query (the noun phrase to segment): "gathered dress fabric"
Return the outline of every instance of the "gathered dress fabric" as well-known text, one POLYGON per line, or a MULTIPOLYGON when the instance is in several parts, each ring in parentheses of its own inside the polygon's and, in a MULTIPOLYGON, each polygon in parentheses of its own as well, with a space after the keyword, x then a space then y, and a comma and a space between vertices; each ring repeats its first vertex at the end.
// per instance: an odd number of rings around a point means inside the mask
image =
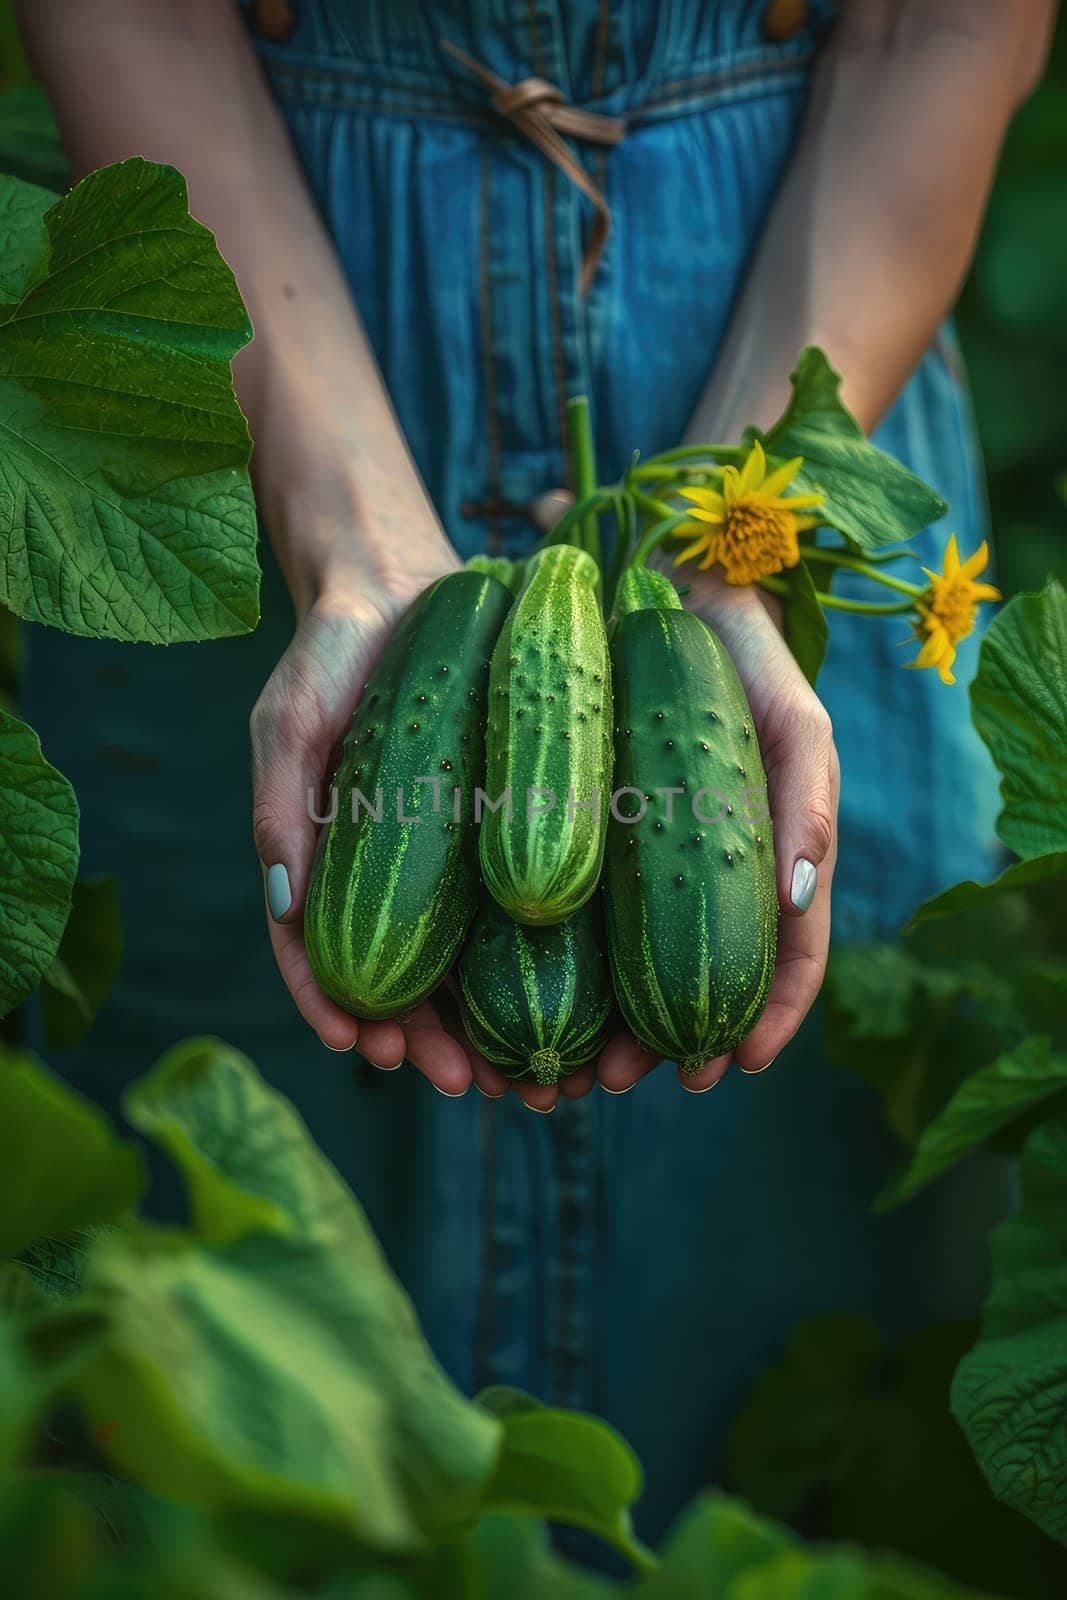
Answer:
MULTIPOLYGON (((293 1101, 362 1201, 442 1363, 467 1392, 500 1382, 606 1416, 637 1448, 649 1478, 636 1525, 653 1538, 696 1487, 725 1478, 729 1423, 795 1323, 813 1313, 848 1311, 876 1317, 889 1337, 976 1309, 985 1279, 985 1230, 1004 1200, 1002 1168, 977 1160, 891 1216, 872 1218, 869 1203, 901 1155, 874 1093, 824 1059, 818 1008, 769 1073, 747 1078, 734 1069, 711 1095, 686 1094, 668 1063, 621 1097, 595 1091, 536 1116, 515 1097, 446 1099, 411 1068, 388 1075, 321 1047, 299 1018, 272 963, 250 826, 248 711, 292 634, 292 608, 266 545, 262 625, 248 638, 169 648, 100 644, 27 627, 25 709, 82 800, 83 873, 117 873, 127 939, 122 980, 82 1046, 54 1061, 79 1087, 115 1109, 122 1087, 182 1036, 212 1032, 241 1047, 293 1101)), ((284 37, 266 37, 257 6, 247 7, 248 27, 343 266, 412 451, 457 550, 523 556, 537 543, 530 503, 572 479, 563 423, 567 395, 588 394, 602 479, 681 439, 715 362, 733 304, 799 132, 814 64, 834 25, 830 7, 813 4, 788 38, 769 38, 764 5, 728 0, 302 0, 284 37), (492 105, 483 81, 440 47, 445 38, 508 84, 544 78, 572 105, 625 123, 617 143, 567 140, 610 209, 612 228, 586 294, 580 278, 596 214, 583 190, 492 105)), ((834 935, 850 941, 892 937, 920 899, 961 878, 994 871, 996 787, 988 757, 969 726, 966 682, 975 669, 977 636, 960 648, 955 688, 904 667, 906 622, 837 615, 819 691, 833 717, 843 770, 834 935)), ((925 565, 937 566, 952 528, 966 553, 988 534, 981 471, 957 350, 948 329, 938 336, 880 429, 876 441, 940 490, 952 514, 916 542, 925 565)))

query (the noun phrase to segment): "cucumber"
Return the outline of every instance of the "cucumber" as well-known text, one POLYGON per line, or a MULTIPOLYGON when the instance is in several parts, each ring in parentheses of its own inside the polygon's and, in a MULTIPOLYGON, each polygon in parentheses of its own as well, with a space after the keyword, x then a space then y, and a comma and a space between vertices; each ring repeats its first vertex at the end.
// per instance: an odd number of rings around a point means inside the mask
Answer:
POLYGON ((673 609, 682 610, 682 603, 676 587, 664 573, 644 565, 626 567, 617 586, 609 628, 609 638, 612 637, 621 617, 631 611, 648 608, 673 609))
POLYGON ((326 994, 351 1013, 366 1018, 392 1017, 412 1010, 433 990, 454 960, 477 904, 478 882, 474 790, 484 781, 484 728, 491 653, 512 601, 508 590, 491 576, 463 571, 442 578, 417 599, 392 636, 373 671, 356 710, 336 779, 337 815, 320 833, 304 914, 305 943, 313 974, 326 994), (355 790, 365 797, 352 817, 355 790))
POLYGON ((730 1052, 750 1032, 765 1005, 774 968, 778 916, 772 831, 766 804, 766 779, 748 702, 726 649, 697 616, 670 604, 624 611, 611 641, 615 691, 616 803, 607 829, 605 913, 614 986, 626 1023, 641 1042, 692 1074, 708 1059, 730 1052), (618 815, 639 814, 642 795, 646 810, 641 821, 618 821, 618 815), (681 790, 670 797, 656 790, 681 790), (695 797, 703 820, 694 815, 695 797))
POLYGON ((546 928, 521 926, 486 894, 457 963, 464 1018, 471 1041, 487 1059, 502 1067, 508 1077, 549 1085, 599 1055, 610 1035, 614 1003, 599 903, 593 899, 566 921, 546 928))
POLYGON ((504 584, 516 596, 522 584, 525 565, 525 561, 479 553, 469 558, 465 564, 467 570, 491 575, 504 584))
POLYGON ((606 635, 597 594, 599 571, 589 554, 570 546, 545 546, 527 563, 524 582, 493 652, 490 678, 486 790, 498 809, 484 813, 480 835, 480 860, 484 881, 497 902, 523 925, 551 925, 574 913, 593 894, 601 871, 611 776, 611 687, 606 635))

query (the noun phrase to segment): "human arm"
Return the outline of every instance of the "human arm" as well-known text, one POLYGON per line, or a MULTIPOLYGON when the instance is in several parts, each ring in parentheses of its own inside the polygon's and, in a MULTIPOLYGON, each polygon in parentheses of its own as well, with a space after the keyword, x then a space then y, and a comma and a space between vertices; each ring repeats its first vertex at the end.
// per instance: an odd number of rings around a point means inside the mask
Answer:
MULTIPOLYGON (((850 0, 818 67, 801 140, 769 217, 733 315, 724 348, 689 428, 690 441, 733 441, 748 423, 769 427, 788 400, 788 375, 802 346, 820 344, 843 375, 843 396, 866 429, 873 430, 926 350, 959 289, 969 263, 1007 123, 1041 74, 1056 7, 1051 0, 878 0, 850 0)), ((699 611, 730 648, 752 703, 769 780, 782 918, 775 983, 765 1015, 734 1057, 745 1070, 758 1070, 773 1060, 798 1028, 822 984, 829 939, 830 887, 835 851, 838 766, 826 710, 802 678, 776 628, 774 608, 758 590, 726 587, 718 573, 684 567, 688 605, 699 611), (818 891, 803 912, 790 898, 796 862, 810 861, 818 868, 818 891)), ((601 1069, 602 1082, 626 1088, 650 1063, 631 1043, 622 1042, 601 1069)), ((721 1060, 684 1086, 702 1088, 719 1079, 729 1063, 721 1060)))
POLYGON ((264 867, 284 867, 290 903, 277 894, 269 927, 280 968, 302 1014, 327 1045, 344 1049, 358 1038, 363 1052, 382 1065, 396 1064, 405 1053, 445 1089, 471 1082, 462 1049, 416 1018, 405 1035, 395 1023, 358 1024, 319 992, 306 962, 301 927, 303 901, 316 830, 307 813, 307 788, 318 791, 371 663, 400 612, 428 582, 458 564, 411 461, 334 253, 234 6, 206 0, 35 0, 21 7, 21 25, 34 64, 53 100, 74 175, 135 154, 178 166, 188 179, 192 212, 212 228, 236 275, 256 336, 235 362, 235 383, 255 441, 253 472, 259 509, 293 598, 297 624, 292 642, 263 692, 252 719, 256 844, 264 867))

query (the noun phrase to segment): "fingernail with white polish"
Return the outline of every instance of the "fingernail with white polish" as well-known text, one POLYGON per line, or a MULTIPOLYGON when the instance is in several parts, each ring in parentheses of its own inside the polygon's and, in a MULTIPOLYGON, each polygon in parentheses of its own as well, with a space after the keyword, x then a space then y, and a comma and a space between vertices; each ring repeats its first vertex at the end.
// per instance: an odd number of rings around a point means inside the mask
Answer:
POLYGON ((721 1079, 715 1079, 710 1083, 701 1087, 695 1087, 683 1082, 682 1086, 685 1091, 691 1094, 697 1095, 705 1093, 718 1086, 721 1079))
POLYGON ((459 1091, 449 1091, 445 1090, 435 1083, 432 1086, 438 1093, 447 1098, 462 1098, 468 1090, 465 1088, 459 1091))
POLYGON ((740 1071, 745 1075, 753 1076, 758 1075, 768 1070, 774 1063, 778 1056, 773 1057, 761 1067, 755 1068, 748 1068, 740 1067, 740 1071))
POLYGON ((619 1089, 613 1089, 602 1083, 601 1088, 608 1094, 617 1096, 622 1095, 630 1091, 635 1085, 631 1084, 619 1089))
POLYGON ((276 863, 268 869, 266 877, 266 887, 268 907, 273 918, 278 921, 288 912, 292 904, 292 895, 288 873, 284 864, 276 863))
POLYGON ((555 1111, 555 1103, 551 1106, 542 1108, 524 1101, 524 1105, 529 1109, 534 1112, 541 1115, 548 1115, 555 1111))
POLYGON ((479 1093, 484 1097, 493 1100, 503 1098, 507 1093, 506 1089, 495 1094, 492 1094, 482 1088, 480 1085, 476 1084, 479 1093))
POLYGON ((814 864, 805 858, 799 858, 794 866, 790 892, 790 899, 796 910, 802 913, 807 911, 811 904, 815 894, 817 885, 817 870, 814 864))
POLYGON ((357 1040, 353 1040, 352 1043, 346 1046, 333 1046, 322 1040, 325 1047, 333 1053, 347 1053, 355 1048, 357 1040))

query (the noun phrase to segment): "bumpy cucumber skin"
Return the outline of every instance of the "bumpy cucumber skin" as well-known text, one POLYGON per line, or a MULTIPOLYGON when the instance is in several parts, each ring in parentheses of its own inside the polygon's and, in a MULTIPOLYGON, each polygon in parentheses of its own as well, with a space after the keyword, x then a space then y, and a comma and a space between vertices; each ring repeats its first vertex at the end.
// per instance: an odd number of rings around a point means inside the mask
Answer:
POLYGON ((658 570, 643 565, 626 567, 617 586, 612 612, 611 631, 617 626, 622 617, 632 611, 654 607, 661 609, 682 609, 682 603, 677 590, 668 576, 658 570))
POLYGON ((511 1078, 551 1084, 599 1055, 610 1035, 614 1001, 598 896, 564 922, 546 928, 522 927, 486 894, 457 963, 465 1024, 472 1043, 511 1078))
MULTIPOLYGON (((765 809, 766 779, 748 702, 727 651, 697 616, 682 610, 646 609, 623 615, 614 635, 616 791, 630 785, 647 796, 647 813, 636 823, 609 821, 605 873, 605 912, 615 993, 627 1024, 640 1041, 693 1073, 707 1060, 731 1051, 752 1029, 766 1002, 774 967, 778 915, 771 822, 765 809), (657 787, 684 790, 673 798, 673 821, 667 821, 667 797, 655 794, 657 787), (692 799, 704 787, 716 792, 699 801, 706 823, 693 816, 692 799)), ((623 813, 637 811, 637 796, 624 796, 616 803, 623 813)))
POLYGON ((354 717, 337 777, 338 814, 321 832, 306 902, 304 930, 309 963, 322 990, 350 1013, 367 1018, 392 1017, 413 1009, 433 990, 453 962, 477 905, 478 881, 474 788, 484 782, 484 733, 490 656, 512 600, 507 589, 491 576, 460 571, 442 578, 416 601, 390 639, 367 684, 354 717), (354 787, 373 805, 382 789, 382 821, 376 822, 362 807, 354 824, 351 808, 354 787), (440 779, 440 808, 435 813, 433 784, 414 782, 419 777, 440 779), (403 791, 403 815, 422 819, 408 824, 397 820, 397 787, 403 791), (461 790, 460 818, 455 819, 453 790, 461 790))
MULTIPOLYGON (((513 811, 509 820, 505 808, 482 815, 480 858, 483 878, 495 900, 520 923, 547 926, 572 915, 594 893, 601 871, 611 778, 611 684, 606 635, 597 595, 598 571, 590 555, 569 545, 544 547, 528 562, 523 585, 493 652, 490 678, 486 790, 493 801, 510 789, 513 811), (549 789, 557 799, 552 811, 530 815, 529 792, 549 789), (573 818, 568 817, 568 795, 574 796, 573 818), (596 813, 589 807, 596 793, 596 813)), ((535 796, 534 806, 549 803, 535 796)))

